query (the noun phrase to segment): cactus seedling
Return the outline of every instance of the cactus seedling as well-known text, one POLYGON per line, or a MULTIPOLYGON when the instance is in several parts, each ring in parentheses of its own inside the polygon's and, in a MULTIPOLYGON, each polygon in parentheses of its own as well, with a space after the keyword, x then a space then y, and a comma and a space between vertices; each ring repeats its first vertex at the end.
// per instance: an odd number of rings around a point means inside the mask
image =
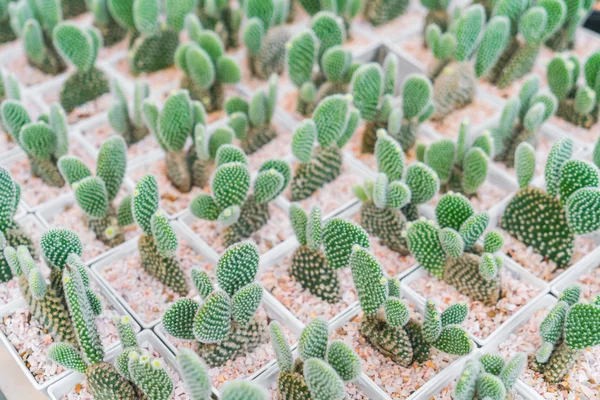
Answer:
POLYGON ((440 314, 432 301, 426 303, 424 319, 422 324, 411 318, 409 308, 400 298, 399 280, 386 277, 377 259, 365 248, 354 246, 350 260, 353 280, 364 315, 361 324, 361 334, 381 353, 405 368, 413 363, 423 363, 430 358, 431 346, 452 355, 464 355, 470 353, 474 346, 468 335, 459 325, 466 319, 468 308, 466 304, 459 303, 451 306, 440 314))
POLYGON ((433 24, 437 26, 442 33, 447 31, 450 27, 451 21, 450 13, 448 11, 450 0, 421 0, 421 4, 426 7, 428 11, 424 22, 423 31, 424 45, 427 46, 426 35, 428 27, 433 24))
POLYGON ((454 399, 459 400, 494 399, 499 400, 509 398, 510 392, 527 364, 527 356, 523 353, 518 353, 509 360, 505 362, 501 356, 493 354, 485 354, 477 360, 468 361, 465 366, 462 373, 458 379, 454 391, 454 399))
POLYGON ((16 35, 11 26, 10 19, 9 9, 10 5, 14 0, 0 0, 0 44, 12 41, 16 39, 16 35))
MULTIPOLYGON (((363 8, 363 0, 332 0, 325 2, 318 0, 299 0, 299 2, 305 11, 313 17, 321 12, 326 12, 331 13, 340 18, 347 36, 351 37, 351 32, 350 28, 351 22, 363 8)), ((292 8, 290 7, 290 13, 292 8)))
POLYGON ((241 149, 232 145, 224 145, 217 151, 216 160, 217 168, 213 176, 211 185, 212 195, 203 193, 194 198, 190 205, 190 211, 198 218, 211 221, 218 221, 224 228, 222 233, 225 246, 229 246, 239 241, 249 237, 266 223, 270 217, 269 203, 282 193, 288 185, 291 178, 291 169, 288 163, 282 160, 273 159, 265 162, 259 169, 253 187, 253 193, 249 194, 251 181, 249 168, 246 156, 241 149))
POLYGON ((224 85, 238 83, 241 77, 240 69, 234 60, 225 54, 225 50, 220 37, 211 30, 203 29, 198 18, 192 14, 188 14, 185 20, 186 28, 190 37, 191 41, 179 45, 175 54, 175 63, 184 73, 181 83, 181 87, 188 90, 192 99, 201 101, 207 111, 211 112, 219 110, 223 107, 224 97, 224 85))
POLYGON ((108 4, 109 0, 88 0, 89 9, 94 16, 94 25, 100 32, 103 38, 103 42, 105 46, 110 47, 124 39, 127 34, 127 29, 118 24, 116 20, 111 15, 108 4))
POLYGON ((233 49, 239 46, 238 36, 243 15, 243 11, 242 2, 238 0, 238 7, 232 6, 237 2, 226 1, 198 0, 197 3, 196 13, 200 19, 201 24, 204 28, 215 32, 221 37, 226 49, 233 49))
POLYGON ((305 400, 316 399, 341 400, 346 398, 345 383, 354 381, 361 373, 361 360, 352 348, 342 341, 329 341, 328 322, 318 316, 306 326, 300 335, 299 344, 300 357, 294 361, 292 353, 282 329, 278 322, 274 321, 269 325, 270 336, 276 356, 279 372, 277 382, 279 398, 290 400, 305 400))
POLYGON ((409 249, 421 266, 430 273, 452 285, 461 293, 468 296, 475 301, 480 301, 488 305, 495 305, 500 298, 502 257, 494 255, 503 247, 503 239, 499 233, 493 231, 485 233, 490 218, 486 212, 476 213, 466 197, 460 193, 448 192, 440 198, 435 210, 437 223, 423 219, 407 224, 406 236, 409 249), (483 236, 483 247, 476 242, 483 236))
POLYGON ((486 179, 489 165, 493 150, 494 141, 491 134, 487 131, 475 139, 471 145, 467 145, 469 125, 469 120, 464 120, 460 125, 458 139, 456 143, 448 139, 441 139, 428 146, 422 145, 417 153, 422 155, 421 159, 436 172, 440 179, 442 193, 453 191, 462 193, 468 196, 476 195, 478 189, 486 179))
POLYGON ((362 203, 360 211, 360 224, 371 234, 381 239, 382 243, 394 251, 404 255, 409 253, 405 239, 400 235, 406 227, 407 218, 413 220, 418 218, 417 206, 431 200, 439 190, 439 179, 435 172, 429 167, 421 162, 416 162, 405 169, 404 153, 399 143, 389 136, 382 128, 379 132, 375 150, 379 172, 375 180, 368 179, 363 186, 355 185, 353 191, 362 203))
POLYGON ((379 26, 389 22, 403 14, 407 9, 409 5, 409 0, 367 0, 363 9, 364 17, 375 26, 379 26))
POLYGON ((127 96, 118 81, 114 79, 112 88, 113 96, 113 102, 108 111, 108 117, 111 128, 125 140, 128 147, 140 141, 148 135, 149 131, 144 122, 143 106, 145 101, 149 95, 149 86, 145 81, 137 80, 135 83, 135 89, 133 99, 132 114, 130 111, 127 96))
POLYGON ((232 245, 223 253, 218 262, 216 273, 218 288, 214 287, 206 272, 196 269, 192 269, 192 280, 202 300, 202 303, 187 298, 178 300, 163 316, 163 324, 166 332, 177 338, 197 341, 195 350, 211 368, 222 365, 228 361, 250 352, 263 341, 265 328, 264 320, 255 315, 261 303, 263 287, 255 281, 259 263, 259 255, 257 247, 253 243, 245 241, 232 245))
POLYGON ((575 125, 589 129, 598 122, 598 117, 600 110, 598 97, 600 93, 600 52, 595 52, 586 62, 582 70, 579 60, 575 56, 556 55, 547 67, 547 76, 549 87, 558 99, 558 105, 557 116, 575 125), (585 83, 578 83, 579 77, 583 71, 585 83))
POLYGON ((529 145, 518 148, 515 157, 516 171, 520 188, 507 206, 501 219, 500 226, 518 240, 531 247, 537 252, 555 263, 555 267, 568 267, 574 251, 575 236, 592 233, 600 229, 600 212, 598 208, 600 203, 600 171, 592 162, 571 159, 573 151, 573 142, 569 137, 555 142, 549 154, 545 169, 546 191, 529 185, 535 170, 535 157, 533 148, 529 145))
POLYGON ((287 18, 290 7, 289 0, 245 0, 245 8, 247 21, 243 31, 243 40, 246 47, 248 67, 251 73, 252 77, 264 80, 268 79, 272 74, 281 74, 284 69, 286 52, 285 47, 290 35, 286 27, 281 26, 287 18))
POLYGON ((46 185, 61 187, 65 184, 56 164, 58 159, 67 153, 69 148, 66 116, 62 107, 57 103, 53 103, 50 107, 50 112, 48 116, 42 116, 36 123, 32 121, 27 111, 21 102, 9 99, 4 101, 1 106, 1 111, 3 124, 14 141, 24 150, 28 157, 32 175, 40 178, 46 185))
MULTIPOLYGON (((118 136, 112 136, 102 144, 98 157, 95 177, 81 159, 74 156, 62 156, 58 162, 59 171, 65 180, 71 187, 74 193, 76 201, 87 218, 88 225, 95 234, 97 239, 112 247, 124 242, 123 227, 132 223, 131 217, 118 219, 117 210, 113 203, 120 190, 126 172, 127 160, 127 148, 124 140, 118 136)), ((119 209, 127 208, 130 204, 131 199, 126 197, 119 209)))
POLYGON ((591 10, 594 3, 592 0, 563 0, 566 6, 566 15, 564 21, 558 30, 545 42, 548 47, 554 51, 564 51, 570 49, 574 49, 575 45, 575 37, 577 31, 585 21, 591 10))
POLYGON ((180 295, 187 295, 188 287, 178 259, 176 253, 178 246, 178 239, 169 221, 168 217, 159 207, 159 198, 158 185, 155 177, 149 174, 142 178, 137 185, 130 202, 132 217, 143 232, 138 241, 138 250, 140 254, 141 264, 146 272, 180 295))
POLYGON ((580 303, 581 288, 575 284, 565 289, 554 308, 550 311, 539 327, 539 332, 543 342, 535 354, 534 368, 543 374, 545 380, 551 384, 559 384, 575 365, 583 352, 587 349, 600 345, 600 296, 589 303, 580 303))
POLYGON ((102 44, 102 38, 97 28, 80 28, 69 22, 61 22, 53 29, 53 43, 59 54, 77 69, 64 83, 60 93, 60 102, 65 111, 69 113, 79 106, 96 99, 109 91, 109 83, 103 71, 95 67, 97 57, 102 44))

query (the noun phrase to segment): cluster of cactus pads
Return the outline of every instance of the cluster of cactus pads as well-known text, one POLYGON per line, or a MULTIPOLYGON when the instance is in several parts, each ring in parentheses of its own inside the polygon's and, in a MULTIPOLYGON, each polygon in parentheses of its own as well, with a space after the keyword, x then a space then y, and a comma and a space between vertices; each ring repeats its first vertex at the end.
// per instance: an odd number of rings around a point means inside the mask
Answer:
POLYGON ((485 354, 477 360, 472 360, 467 362, 456 384, 454 391, 454 399, 459 400, 492 399, 497 400, 502 400, 510 398, 510 392, 519 377, 525 368, 527 363, 527 356, 522 353, 518 353, 506 362, 501 356, 494 354, 485 354))
POLYGON ((135 87, 131 114, 127 96, 120 83, 116 79, 112 83, 113 100, 108 112, 108 117, 111 128, 126 141, 127 147, 140 141, 149 134, 149 129, 145 124, 143 110, 144 102, 149 96, 149 86, 145 81, 139 80, 135 82, 135 87))
POLYGON ((350 36, 350 28, 351 22, 360 12, 363 8, 364 0, 331 0, 327 1, 315 0, 298 0, 305 11, 313 17, 321 12, 325 12, 332 13, 342 19, 342 23, 348 37, 350 36))
POLYGON ((243 15, 243 11, 241 1, 229 1, 198 0, 197 3, 196 13, 198 16, 203 27, 215 32, 221 37, 226 49, 232 49, 237 48, 239 44, 238 37, 243 15), (234 4, 239 3, 237 8, 234 4))
POLYGON ((594 3, 592 0, 563 0, 566 7, 566 14, 563 22, 558 30, 550 37, 546 41, 546 45, 551 49, 555 51, 563 51, 569 49, 573 49, 575 46, 575 38, 577 30, 583 23, 591 10, 594 3))
POLYGON ((120 25, 112 15, 109 8, 109 0, 88 0, 88 6, 90 11, 94 17, 94 25, 100 32, 103 38, 104 45, 110 47, 124 39, 127 34, 127 29, 120 25))

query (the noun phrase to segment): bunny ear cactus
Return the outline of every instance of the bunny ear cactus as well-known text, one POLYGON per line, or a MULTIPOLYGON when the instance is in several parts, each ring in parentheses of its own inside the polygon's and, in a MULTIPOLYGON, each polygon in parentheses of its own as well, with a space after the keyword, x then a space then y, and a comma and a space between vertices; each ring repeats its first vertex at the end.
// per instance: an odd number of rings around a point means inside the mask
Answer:
POLYGON ((127 29, 117 23, 110 13, 108 4, 110 0, 87 0, 90 10, 94 17, 94 25, 100 32, 103 38, 103 42, 106 47, 111 47, 125 38, 127 34, 127 29))
POLYGON ((243 32, 243 40, 246 47, 248 67, 253 78, 264 80, 268 79, 273 73, 278 75, 283 72, 285 64, 286 44, 291 36, 286 27, 281 26, 286 20, 290 7, 289 0, 246 0, 244 5, 247 19, 243 32))
POLYGON ((351 108, 351 95, 333 95, 322 100, 316 108, 312 119, 303 121, 294 133, 292 140, 292 152, 299 162, 291 186, 291 201, 300 201, 309 197, 320 188, 336 179, 340 175, 342 167, 342 154, 341 150, 355 132, 359 121, 359 113, 351 108), (315 139, 318 145, 313 149, 315 139))
POLYGON ((470 353, 474 346, 467 334, 459 325, 466 319, 468 309, 465 304, 457 304, 450 307, 440 315, 432 302, 427 302, 424 321, 422 324, 411 318, 408 306, 400 299, 397 281, 386 277, 378 260, 366 249, 355 245, 349 261, 355 286, 364 315, 361 324, 361 333, 378 351, 400 365, 406 367, 414 363, 422 363, 430 359, 431 346, 449 354, 462 355, 470 353))
POLYGON ((64 83, 60 93, 60 103, 67 113, 84 104, 95 100, 104 94, 109 92, 109 83, 103 71, 95 67, 95 63, 102 44, 102 38, 98 30, 94 28, 81 28, 69 22, 61 22, 53 28, 53 43, 59 54, 77 69, 64 83))
POLYGON ((363 0, 330 0, 325 2, 318 0, 299 0, 300 4, 307 13, 313 17, 320 12, 329 12, 342 19, 342 22, 347 36, 350 37, 350 29, 351 21, 359 14, 363 7, 363 0))
POLYGON ((221 38, 227 50, 234 49, 239 46, 238 36, 243 16, 243 12, 242 1, 237 1, 240 3, 237 8, 234 6, 235 2, 227 1, 198 0, 197 5, 196 12, 200 20, 202 26, 206 29, 216 32, 221 38))
POLYGON ((10 4, 15 0, 0 0, 0 44, 10 42, 16 39, 17 37, 11 26, 9 10, 10 4))
MULTIPOLYGON (((21 100, 21 91, 19 83, 17 79, 13 73, 5 73, 0 71, 0 103, 7 99, 21 100)), ((0 124, 2 122, 0 119, 0 124)))
POLYGON ((216 272, 218 288, 215 288, 204 271, 192 270, 192 278, 198 292, 203 300, 201 304, 191 299, 180 299, 163 315, 163 324, 167 333, 181 339, 197 341, 195 350, 211 368, 222 365, 229 361, 250 352, 263 341, 265 326, 262 318, 257 317, 256 313, 261 303, 263 289, 255 280, 259 264, 259 249, 251 242, 245 241, 232 245, 223 253, 218 262, 216 272))
POLYGON ((108 117, 111 128, 125 140, 128 147, 140 141, 149 134, 149 128, 144 124, 143 113, 143 108, 144 102, 149 96, 149 87, 147 82, 139 80, 135 81, 135 86, 133 98, 133 109, 130 113, 128 99, 123 89, 117 80, 114 80, 112 85, 113 101, 108 111, 108 117))
POLYGON ((395 19, 405 13, 409 5, 409 0, 370 0, 365 2, 363 10, 364 17, 374 26, 379 26, 387 23, 395 19))
POLYGON ((557 116, 575 125, 588 129, 597 123, 600 110, 598 96, 600 92, 600 52, 595 52, 586 62, 582 69, 579 61, 575 56, 556 55, 547 66, 547 78, 550 89, 558 99, 557 116), (577 83, 582 72, 585 78, 585 84, 577 83))
POLYGON ((421 4, 428 10, 424 23, 423 31, 424 43, 427 47, 427 41, 425 40, 427 29, 430 25, 434 24, 439 28, 441 32, 446 32, 450 26, 451 20, 450 14, 448 11, 450 0, 421 0, 421 4))
POLYGON ((523 353, 518 353, 509 360, 505 362, 499 355, 489 354, 485 354, 476 361, 475 360, 467 362, 456 384, 454 391, 454 399, 459 400, 492 399, 504 399, 509 397, 515 383, 526 367, 527 361, 527 356, 523 353))
POLYGON ((600 229, 600 212, 598 208, 600 193, 600 171, 592 162, 571 159, 573 152, 573 141, 565 137, 554 144, 549 154, 545 169, 546 191, 529 185, 535 170, 535 158, 531 146, 517 149, 515 162, 520 189, 507 206, 501 219, 500 226, 515 238, 555 263, 553 268, 566 267, 570 264, 574 249, 575 235, 590 234, 600 229))
POLYGON ((575 48, 575 39, 576 33, 590 13, 594 4, 593 0, 563 0, 566 6, 566 15, 564 21, 560 27, 551 37, 546 40, 545 44, 554 51, 563 51, 575 48))
POLYGON ((486 304, 496 304, 501 294, 501 277, 500 270, 503 264, 502 258, 495 254, 501 251, 503 244, 502 235, 493 231, 485 233, 489 222, 489 216, 485 213, 476 213, 467 198, 460 193, 448 192, 440 198, 435 210, 437 223, 423 219, 407 224, 405 235, 410 250, 420 265, 433 275, 452 285, 461 293, 468 296, 475 301, 480 301, 486 304), (483 239, 483 246, 477 243, 480 238, 483 239))
POLYGON ((271 123, 273 118, 277 101, 279 79, 277 75, 273 74, 269 80, 267 90, 257 90, 249 102, 237 96, 228 99, 225 106, 225 110, 229 118, 228 125, 232 128, 235 133, 236 138, 240 140, 240 146, 245 153, 249 155, 254 153, 267 144, 277 136, 277 131, 274 125, 271 123))
POLYGON ((211 30, 203 29, 198 18, 193 13, 186 16, 185 23, 188 34, 192 40, 179 45, 175 54, 175 63, 184 73, 181 83, 181 87, 188 90, 192 99, 200 101, 208 113, 222 109, 224 101, 224 85, 239 83, 241 76, 241 70, 234 60, 225 54, 225 49, 220 36, 211 30))
POLYGON ((543 342, 535 354, 534 365, 538 371, 542 373, 546 381, 551 384, 559 384, 575 365, 583 352, 587 349, 600 345, 600 303, 598 299, 589 303, 581 303, 579 298, 581 291, 580 286, 572 285, 565 289, 559 298, 557 303, 540 325, 539 332, 543 342))
POLYGON ((465 194, 467 196, 476 196, 479 187, 484 183, 487 176, 490 160, 493 154, 494 141, 488 130, 476 138, 471 145, 467 145, 469 126, 469 120, 464 120, 460 125, 458 138, 456 143, 448 139, 442 139, 427 146, 422 146, 423 162, 433 169, 439 177, 442 193, 453 191, 465 194))
POLYGON ((279 369, 278 382, 278 396, 283 399, 292 400, 326 399, 339 400, 346 398, 345 383, 355 381, 361 373, 361 360, 351 347, 340 341, 329 342, 328 322, 319 317, 309 323, 302 332, 299 341, 300 358, 294 361, 292 354, 281 326, 274 320, 269 327, 271 342, 274 348, 279 369))

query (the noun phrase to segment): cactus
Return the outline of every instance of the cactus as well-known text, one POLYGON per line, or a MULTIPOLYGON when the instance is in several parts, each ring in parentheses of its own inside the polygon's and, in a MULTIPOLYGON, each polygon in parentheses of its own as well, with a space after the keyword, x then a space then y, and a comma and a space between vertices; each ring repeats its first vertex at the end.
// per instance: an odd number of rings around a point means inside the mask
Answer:
POLYGON ((52 38, 54 27, 62 20, 63 15, 59 0, 50 0, 43 3, 44 8, 42 13, 40 7, 41 3, 24 0, 14 1, 8 4, 8 10, 10 18, 10 24, 16 36, 22 39, 25 53, 29 64, 46 74, 56 75, 66 70, 66 64, 55 48, 52 38))
POLYGON ((575 37, 577 31, 585 21, 589 14, 594 4, 593 0, 563 0, 566 7, 566 15, 564 21, 556 32, 546 40, 545 44, 554 51, 563 51, 575 48, 575 37))
POLYGON ((132 74, 151 73, 171 67, 174 63, 174 56, 179 43, 179 33, 184 27, 185 16, 194 10, 196 0, 140 0, 134 1, 108 0, 109 11, 118 24, 129 31, 129 52, 128 57, 129 69, 132 74), (161 11, 163 9, 165 22, 161 22, 162 18, 161 11))
POLYGON ((501 399, 510 398, 510 392, 514 386, 518 378, 522 373, 527 363, 527 356, 523 353, 517 353, 511 359, 505 362, 500 355, 490 354, 486 354, 482 356, 477 360, 472 360, 467 362, 456 384, 454 391, 454 399, 459 400, 492 399, 501 399))
POLYGON ((336 179, 340 175, 342 167, 342 154, 341 150, 354 133, 359 121, 359 112, 350 109, 351 95, 332 95, 322 100, 315 110, 312 119, 304 120, 294 133, 292 141, 292 152, 299 162, 295 172, 291 187, 291 201, 300 201, 309 197, 320 188, 336 179), (313 149, 315 139, 319 145, 313 149))
POLYGON ((87 11, 86 2, 79 0, 61 0, 61 5, 63 14, 65 18, 72 18, 82 14, 87 11))
POLYGON ((5 73, 0 70, 0 103, 7 99, 21 100, 21 91, 20 86, 17 79, 13 73, 5 73))
POLYGON ((192 99, 201 101, 208 113, 222 109, 224 100, 224 85, 239 83, 241 76, 240 69, 234 60, 225 54, 225 50, 221 39, 215 32, 202 28, 200 21, 194 14, 188 14, 185 20, 186 28, 191 41, 179 45, 175 54, 175 63, 184 73, 181 82, 181 87, 188 90, 192 99))
POLYGON ((277 102, 278 86, 278 76, 273 74, 269 80, 268 87, 266 90, 257 90, 249 102, 240 97, 235 96, 228 99, 225 106, 225 110, 229 118, 228 124, 234 131, 236 136, 240 141, 240 146, 246 154, 250 155, 257 151, 276 137, 277 133, 275 126, 271 124, 274 114, 277 102))
POLYGON ((451 22, 451 17, 448 9, 450 0, 421 0, 421 4, 426 7, 428 11, 424 22, 423 31, 424 45, 427 46, 426 35, 428 27, 433 24, 439 27, 441 32, 445 32, 449 29, 451 22))
POLYGON ((222 365, 229 361, 253 351, 264 339, 265 323, 255 315, 261 303, 263 288, 255 280, 259 264, 259 254, 256 245, 246 240, 230 246, 220 257, 216 270, 218 289, 214 287, 206 273, 198 269, 192 269, 192 279, 200 296, 203 300, 203 304, 191 299, 180 299, 167 310, 163 317, 163 324, 166 332, 177 338, 197 341, 195 350, 211 368, 222 365))
POLYGON ((142 108, 144 120, 165 152, 166 173, 173 186, 183 193, 187 193, 194 187, 204 187, 207 183, 218 148, 222 145, 231 143, 235 133, 230 127, 219 128, 210 135, 206 127, 207 117, 203 105, 198 101, 192 101, 187 90, 179 90, 171 93, 165 102, 161 112, 151 100, 145 100, 142 108), (192 145, 186 149, 187 137, 192 136, 192 145))
POLYGON ((94 17, 94 25, 100 32, 103 38, 103 42, 106 47, 111 47, 125 38, 127 34, 127 29, 118 24, 116 20, 112 16, 109 11, 108 0, 87 0, 89 8, 94 17))
POLYGON ((598 72, 600 68, 600 52, 596 52, 586 61, 583 70, 577 57, 561 54, 554 57, 547 67, 547 78, 550 89, 558 99, 557 116, 575 125, 589 129, 598 122, 598 117, 600 113, 599 99, 600 91, 600 76, 598 72), (578 83, 579 77, 582 71, 585 77, 585 84, 578 83))
POLYGON ((368 179, 363 186, 355 185, 353 191, 362 203, 360 211, 360 223, 370 234, 378 237, 384 245, 404 256, 409 254, 406 241, 401 235, 406 226, 407 219, 413 220, 418 218, 417 206, 431 200, 439 190, 439 180, 434 170, 421 162, 417 162, 405 169, 404 154, 400 145, 382 129, 377 132, 378 137, 375 149, 375 153, 379 170, 375 181, 368 179))
POLYGON ((293 252, 289 275, 299 282, 303 288, 321 299, 330 303, 336 303, 340 298, 340 284, 337 270, 347 266, 347 255, 354 244, 369 245, 368 234, 358 226, 350 222, 339 219, 331 220, 323 226, 321 210, 318 206, 312 208, 308 216, 297 203, 290 205, 289 214, 290 221, 300 246, 293 252))
POLYGON ((497 0, 492 13, 494 17, 502 16, 510 21, 510 36, 509 44, 494 64, 492 69, 485 76, 486 80, 502 89, 507 87, 513 82, 530 72, 545 41, 551 37, 561 27, 566 15, 566 7, 563 0, 548 0, 533 2, 514 0, 497 0))
POLYGON ((142 234, 138 240, 138 250, 140 254, 141 264, 146 272, 180 295, 185 296, 188 292, 188 287, 176 253, 178 246, 178 239, 169 221, 168 217, 159 207, 159 196, 158 185, 155 177, 149 174, 143 177, 137 184, 130 201, 132 218, 142 230, 142 234))
POLYGON ((357 69, 359 64, 353 62, 351 51, 343 49, 342 46, 346 39, 346 35, 342 22, 332 11, 320 11, 313 16, 311 28, 303 30, 295 35, 286 46, 287 50, 287 69, 293 84, 298 88, 297 105, 297 111, 304 116, 310 116, 318 102, 329 95, 346 93, 353 73, 357 69), (319 72, 313 72, 317 66, 319 72))
POLYGON ((509 167, 514 167, 514 157, 517 146, 524 141, 533 145, 537 143, 536 136, 542 124, 546 121, 556 112, 558 104, 556 97, 552 93, 539 92, 540 80, 536 75, 532 75, 523 85, 518 97, 513 97, 508 100, 503 111, 498 127, 491 130, 493 139, 495 160, 503 162, 509 167))
POLYGON ((517 149, 515 161, 517 175, 520 188, 508 204, 501 218, 500 227, 517 239, 554 263, 556 268, 563 268, 569 266, 574 250, 575 235, 590 234, 600 229, 600 212, 598 208, 600 203, 600 172, 594 163, 571 159, 573 151, 573 142, 569 137, 555 142, 549 154, 545 169, 546 191, 529 185, 535 170, 535 158, 532 147, 528 145, 517 149))
POLYGON ((471 145, 466 144, 469 136, 469 121, 465 119, 460 125, 458 138, 456 143, 448 139, 441 139, 428 146, 421 145, 418 154, 422 154, 421 161, 428 165, 436 172, 440 179, 442 194, 451 191, 459 192, 469 196, 475 196, 479 187, 483 184, 487 176, 490 160, 493 153, 495 141, 488 130, 476 138, 471 145))
POLYGON ((278 322, 272 321, 269 327, 270 336, 276 356, 279 372, 277 380, 278 394, 279 398, 289 400, 310 400, 314 399, 341 400, 346 398, 345 383, 355 381, 361 373, 361 360, 350 346, 340 341, 329 342, 328 322, 319 316, 304 328, 300 336, 299 343, 300 358, 294 360, 292 353, 282 329, 278 322))
POLYGON ((480 4, 474 4, 466 9, 451 25, 448 31, 443 34, 443 27, 433 24, 427 26, 425 35, 427 44, 431 50, 436 60, 429 68, 429 74, 434 83, 434 99, 435 109, 434 118, 440 119, 457 109, 467 106, 473 101, 476 92, 477 78, 484 76, 490 71, 499 60, 504 50, 509 43, 511 23, 504 15, 494 15, 486 25, 486 19, 484 7, 480 4), (476 62, 471 62, 474 57, 476 62))
POLYGON ((409 0, 366 0, 363 12, 364 16, 372 25, 377 26, 385 24, 402 15, 407 9, 409 5, 409 0))
POLYGON ((379 262, 368 249, 355 245, 349 260, 355 287, 364 316, 361 322, 361 333, 378 351, 403 367, 407 367, 414 363, 422 363, 429 360, 431 347, 452 355, 464 355, 470 353, 475 345, 460 325, 466 318, 468 311, 467 305, 461 303, 450 306, 447 310, 440 314, 432 301, 428 301, 425 308, 424 320, 422 324, 411 318, 408 306, 401 300, 398 280, 386 277, 379 262))
POLYGON ((289 10, 289 0, 244 0, 247 21, 243 31, 243 40, 246 47, 248 67, 253 78, 264 80, 268 79, 273 73, 278 75, 283 72, 285 63, 285 46, 291 35, 286 27, 281 26, 287 18, 289 10))
POLYGON ((18 144, 24 150, 28 157, 32 175, 40 178, 46 185, 61 187, 65 184, 56 164, 59 158, 67 153, 69 147, 66 114, 58 102, 51 105, 49 115, 40 117, 37 122, 33 122, 24 106, 20 101, 8 99, 2 103, 0 112, 2 116, 3 125, 14 142, 18 144))
MULTIPOLYGON (((353 19, 359 14, 363 7, 363 0, 332 0, 324 2, 319 0, 299 0, 299 2, 302 7, 309 15, 313 17, 321 12, 333 13, 336 17, 340 18, 347 36, 350 37, 350 26, 353 19)), ((290 13, 292 8, 290 7, 290 13)))
POLYGON ((410 250, 418 262, 426 271, 452 285, 461 293, 476 301, 480 301, 488 305, 495 305, 501 296, 501 279, 500 270, 503 264, 502 258, 494 254, 502 250, 503 240, 499 233, 492 231, 485 233, 489 222, 489 216, 486 212, 477 213, 464 195, 450 191, 441 197, 435 209, 437 223, 423 219, 407 224, 405 235, 410 250), (483 246, 476 242, 483 236, 483 246))
POLYGON ((53 43, 59 54, 77 69, 64 83, 60 93, 60 102, 65 111, 69 113, 78 107, 88 102, 95 100, 104 94, 109 92, 109 82, 103 71, 99 70, 95 65, 99 50, 102 46, 102 38, 100 32, 95 28, 82 29, 69 22, 61 22, 53 29, 53 43))
POLYGON ((546 381, 551 384, 559 384, 575 365, 583 352, 587 349, 600 345, 600 295, 590 303, 580 303, 581 288, 575 284, 566 288, 559 298, 557 303, 540 325, 539 332, 543 342, 535 354, 535 358, 532 363, 534 368, 541 373, 546 381))
POLYGON ((10 19, 9 8, 11 3, 16 0, 0 0, 0 44, 10 42, 16 39, 16 35, 11 26, 10 19))
POLYGON ((202 25, 206 29, 216 32, 221 38, 227 50, 234 49, 239 46, 238 36, 243 15, 242 1, 237 0, 239 4, 237 8, 232 6, 235 2, 226 1, 198 0, 196 11, 202 25))
POLYGON ((291 178, 291 168, 286 161, 275 159, 269 160, 262 164, 253 185, 253 193, 249 195, 250 185, 250 173, 246 156, 241 149, 232 145, 224 145, 217 150, 216 161, 217 167, 212 179, 212 196, 206 193, 202 193, 194 198, 190 204, 190 210, 193 215, 198 218, 211 221, 218 221, 223 228, 222 234, 224 246, 229 246, 241 240, 248 238, 265 224, 270 217, 269 203, 281 194, 288 185, 291 178))
MULTIPOLYGON (((85 215, 89 228, 95 233, 96 238, 110 247, 114 247, 124 242, 124 234, 122 228, 132 222, 130 218, 120 221, 117 217, 117 209, 113 204, 124 179, 127 165, 127 148, 124 140, 118 136, 112 136, 102 144, 98 157, 96 169, 96 176, 94 176, 82 160, 74 156, 62 156, 58 161, 58 168, 65 181, 71 186, 77 203, 85 215)), ((125 199, 122 204, 128 204, 131 199, 125 199)))
POLYGON ((113 96, 113 102, 108 111, 108 117, 111 128, 124 139, 127 145, 130 146, 142 140, 149 134, 149 130, 144 121, 143 106, 145 101, 149 96, 149 86, 145 81, 137 80, 135 83, 135 89, 133 99, 133 109, 131 114, 130 111, 127 96, 117 80, 113 80, 112 90, 113 96))

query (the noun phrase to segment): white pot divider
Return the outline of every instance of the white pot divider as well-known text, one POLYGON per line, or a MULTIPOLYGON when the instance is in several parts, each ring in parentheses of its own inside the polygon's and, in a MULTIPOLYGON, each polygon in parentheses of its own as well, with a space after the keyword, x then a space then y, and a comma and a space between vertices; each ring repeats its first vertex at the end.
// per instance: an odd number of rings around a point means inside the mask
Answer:
POLYGON ((575 263, 551 282, 551 293, 557 297, 569 286, 578 282, 579 278, 595 269, 600 267, 600 246, 575 263))

